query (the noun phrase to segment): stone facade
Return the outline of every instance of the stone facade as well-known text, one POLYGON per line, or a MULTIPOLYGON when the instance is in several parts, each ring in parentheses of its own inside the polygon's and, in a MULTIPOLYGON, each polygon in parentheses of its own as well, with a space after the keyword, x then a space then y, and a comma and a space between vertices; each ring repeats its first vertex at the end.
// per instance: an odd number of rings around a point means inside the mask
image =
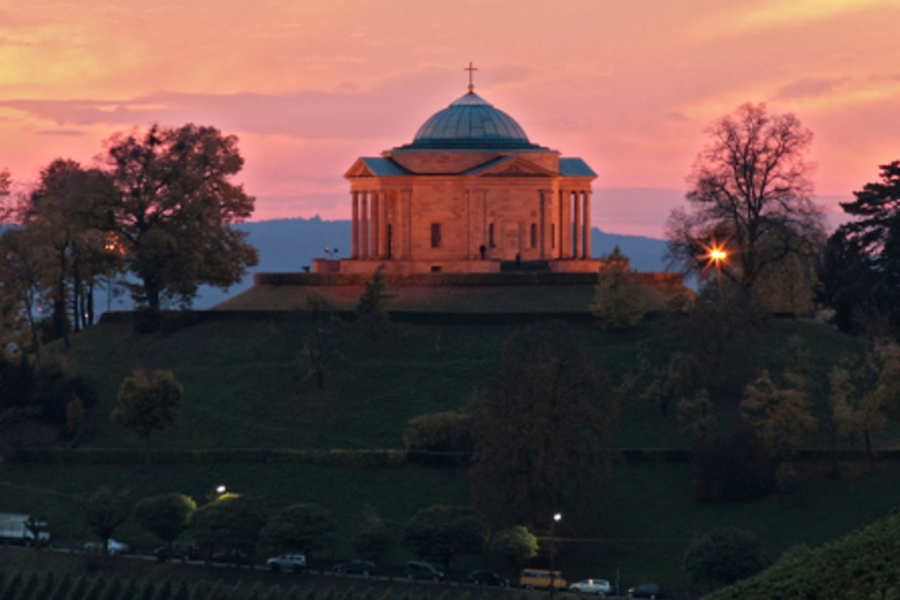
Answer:
POLYGON ((471 91, 432 118, 421 128, 413 143, 383 152, 380 157, 361 157, 347 170, 352 208, 351 258, 333 264, 317 260, 317 272, 370 273, 379 268, 395 274, 433 272, 484 273, 499 272, 504 265, 530 263, 529 267, 564 272, 597 271, 603 261, 591 260, 590 235, 591 182, 597 175, 578 158, 562 158, 559 152, 531 143, 513 120, 471 91))

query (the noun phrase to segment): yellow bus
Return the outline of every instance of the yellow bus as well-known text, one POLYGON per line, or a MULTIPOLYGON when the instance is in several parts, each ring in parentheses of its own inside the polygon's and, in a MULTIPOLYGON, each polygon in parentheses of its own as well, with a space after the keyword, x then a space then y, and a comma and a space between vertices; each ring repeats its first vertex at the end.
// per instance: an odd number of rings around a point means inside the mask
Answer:
POLYGON ((563 589, 567 587, 567 582, 562 576, 561 571, 557 570, 552 571, 541 569, 523 569, 520 574, 519 585, 527 589, 543 588, 550 589, 552 579, 552 586, 556 589, 563 589))

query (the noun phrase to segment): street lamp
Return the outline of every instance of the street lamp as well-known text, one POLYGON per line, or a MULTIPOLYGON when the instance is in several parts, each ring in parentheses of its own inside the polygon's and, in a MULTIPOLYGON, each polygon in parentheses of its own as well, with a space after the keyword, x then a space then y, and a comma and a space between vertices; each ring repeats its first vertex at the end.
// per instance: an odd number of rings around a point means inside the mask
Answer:
POLYGON ((562 514, 559 512, 555 512, 553 516, 550 525, 550 562, 549 560, 550 568, 550 596, 551 600, 554 596, 555 590, 555 573, 554 566, 555 544, 554 529, 556 524, 562 520, 562 514))
MULTIPOLYGON (((334 258, 339 252, 339 248, 335 248, 327 247, 322 250, 329 256, 329 261, 334 260, 334 258)), ((334 272, 333 265, 329 263, 328 267, 329 277, 329 282, 330 286, 334 286, 334 279, 333 274, 334 272)))
POLYGON ((227 492, 227 487, 223 484, 221 484, 216 487, 216 493, 221 496, 222 495, 227 492))

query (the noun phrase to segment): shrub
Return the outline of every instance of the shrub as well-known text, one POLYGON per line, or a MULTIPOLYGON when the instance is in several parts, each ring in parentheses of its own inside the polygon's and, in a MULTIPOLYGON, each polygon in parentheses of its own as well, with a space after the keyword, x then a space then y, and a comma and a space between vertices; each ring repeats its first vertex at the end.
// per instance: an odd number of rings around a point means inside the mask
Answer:
POLYGON ((765 567, 767 562, 761 552, 759 540, 754 533, 736 528, 723 528, 711 531, 695 540, 688 547, 683 558, 684 569, 693 583, 706 590, 715 589, 753 575, 765 567))
POLYGON ((468 463, 473 447, 470 415, 451 411, 416 416, 409 421, 403 434, 403 445, 411 461, 438 466, 454 466, 468 463))
POLYGON ((312 503, 299 503, 287 507, 274 516, 267 522, 260 535, 260 545, 270 553, 295 552, 303 552, 309 557, 312 553, 332 549, 336 539, 336 527, 330 512, 322 506, 312 503))

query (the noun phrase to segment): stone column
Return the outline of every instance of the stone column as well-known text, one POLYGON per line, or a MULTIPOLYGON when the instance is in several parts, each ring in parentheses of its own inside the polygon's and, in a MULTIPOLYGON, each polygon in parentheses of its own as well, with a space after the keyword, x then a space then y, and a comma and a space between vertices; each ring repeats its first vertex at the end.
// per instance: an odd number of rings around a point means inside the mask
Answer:
POLYGON ((381 247, 380 256, 383 258, 387 258, 389 253, 388 244, 388 237, 387 233, 388 227, 388 213, 389 195, 387 191, 383 191, 381 195, 380 210, 379 220, 381 224, 381 234, 380 232, 381 247))
POLYGON ((563 189, 559 190, 560 212, 560 242, 559 246, 560 252, 559 258, 564 259, 569 258, 570 242, 570 230, 571 226, 569 220, 569 209, 570 205, 569 194, 567 190, 563 189))
POLYGON ((583 258, 588 259, 592 258, 591 251, 591 215, 590 206, 591 190, 589 189, 583 192, 584 197, 583 202, 583 216, 584 222, 583 245, 583 258))
POLYGON ((361 221, 360 225, 361 231, 361 238, 360 242, 361 250, 361 258, 369 258, 369 232, 368 191, 362 192, 361 209, 361 221))
POLYGON ((371 214, 369 222, 370 226, 369 238, 371 242, 371 248, 369 248, 369 255, 373 258, 378 258, 378 235, 379 231, 378 214, 378 208, 379 200, 381 200, 381 192, 372 192, 372 199, 369 203, 369 210, 371 214))
POLYGON ((411 203, 412 189, 408 189, 403 191, 404 199, 404 233, 405 247, 404 245, 405 258, 408 260, 412 259, 412 208, 411 203))
POLYGON ((573 258, 577 259, 581 257, 582 243, 582 237, 583 231, 581 217, 581 192, 577 190, 574 193, 574 243, 573 258))
POLYGON ((539 192, 539 215, 538 232, 539 254, 540 259, 545 259, 545 228, 546 224, 545 219, 545 212, 546 196, 545 191, 541 190, 539 192))
POLYGON ((351 245, 351 258, 356 259, 359 255, 359 205, 358 196, 360 192, 354 191, 352 193, 352 222, 351 245))

